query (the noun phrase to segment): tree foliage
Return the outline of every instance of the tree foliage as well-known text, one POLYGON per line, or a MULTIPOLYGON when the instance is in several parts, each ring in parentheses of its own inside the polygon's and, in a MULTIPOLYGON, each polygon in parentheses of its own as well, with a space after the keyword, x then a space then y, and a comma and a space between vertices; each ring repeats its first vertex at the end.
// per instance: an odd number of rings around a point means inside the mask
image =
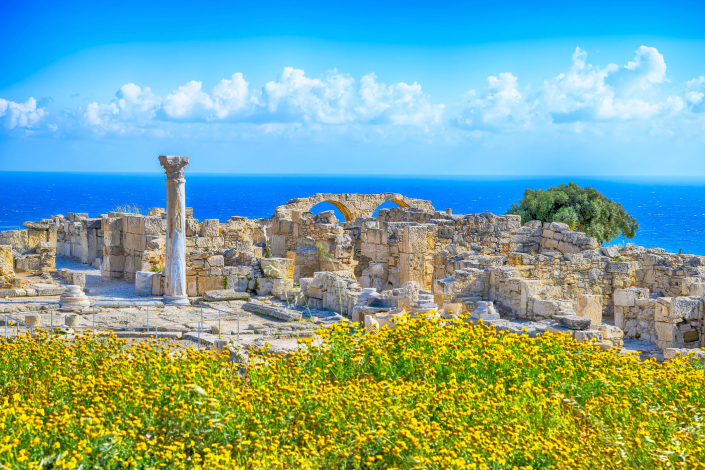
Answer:
POLYGON ((572 230, 577 230, 583 232, 590 237, 594 237, 600 242, 606 242, 620 235, 628 239, 634 238, 639 227, 638 221, 622 208, 621 204, 608 199, 601 192, 589 187, 581 187, 574 183, 570 183, 552 187, 547 190, 535 189, 526 189, 523 197, 518 204, 514 203, 507 214, 521 215, 522 225, 532 220, 539 220, 543 222, 562 222, 570 226, 572 230))

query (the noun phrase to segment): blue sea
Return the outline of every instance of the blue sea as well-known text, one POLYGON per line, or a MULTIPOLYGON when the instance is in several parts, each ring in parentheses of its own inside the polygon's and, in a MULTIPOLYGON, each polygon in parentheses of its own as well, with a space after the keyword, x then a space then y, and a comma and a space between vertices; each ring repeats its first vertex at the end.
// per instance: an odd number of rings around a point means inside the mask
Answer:
MULTIPOLYGON (((199 219, 217 218, 224 221, 235 215, 250 217, 270 217, 274 212, 274 208, 294 197, 305 197, 318 192, 345 193, 367 193, 398 192, 411 197, 431 200, 438 211, 450 207, 455 214, 490 212, 501 215, 515 202, 521 198, 526 188, 545 188, 570 181, 596 188, 608 197, 618 202, 637 219, 641 227, 633 242, 648 247, 660 247, 672 252, 705 254, 705 178, 661 178, 509 177, 487 176, 375 176, 227 175, 187 174, 186 191, 187 206, 194 208, 194 216, 199 219)), ((163 174, 117 174, 0 172, 0 231, 20 227, 24 221, 35 220, 69 212, 87 212, 92 217, 126 204, 136 205, 146 211, 153 207, 165 207, 165 183, 163 174)), ((334 209, 330 203, 322 203, 313 208, 313 212, 334 209)), ((626 242, 618 238, 611 242, 616 245, 626 242)), ((393 201, 380 207, 394 207, 393 201)))

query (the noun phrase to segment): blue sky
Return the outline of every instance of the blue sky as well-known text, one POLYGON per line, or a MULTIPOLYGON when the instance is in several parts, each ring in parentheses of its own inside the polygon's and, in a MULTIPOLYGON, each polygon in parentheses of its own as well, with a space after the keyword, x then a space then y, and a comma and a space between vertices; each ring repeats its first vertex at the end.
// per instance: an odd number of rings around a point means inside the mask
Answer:
POLYGON ((468 2, 458 3, 364 2, 148 2, 41 2, 4 4, 0 35, 0 170, 158 172, 157 154, 182 154, 192 157, 191 171, 242 173, 600 175, 705 175, 705 48, 704 7, 698 2, 592 2, 588 5, 565 2, 468 2))

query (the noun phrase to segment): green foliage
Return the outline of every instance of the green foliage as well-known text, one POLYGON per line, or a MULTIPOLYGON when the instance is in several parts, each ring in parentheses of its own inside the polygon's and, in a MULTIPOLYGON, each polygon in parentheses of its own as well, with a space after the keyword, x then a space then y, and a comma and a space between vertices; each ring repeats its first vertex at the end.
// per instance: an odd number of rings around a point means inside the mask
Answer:
POLYGON ((223 289, 227 289, 227 283, 228 285, 227 277, 224 276, 222 282, 223 289))
POLYGON ((526 189, 523 197, 518 204, 514 203, 507 214, 521 215, 522 225, 532 220, 539 220, 543 222, 560 222, 565 223, 573 230, 584 232, 587 236, 596 238, 600 242, 606 242, 620 235, 625 238, 630 239, 634 237, 639 227, 637 220, 624 210, 621 205, 607 198, 601 193, 590 187, 584 188, 572 183, 552 187, 547 190, 535 189, 526 189))
POLYGON ((163 269, 163 267, 161 266, 153 266, 151 270, 152 272, 156 272, 161 273, 163 269))

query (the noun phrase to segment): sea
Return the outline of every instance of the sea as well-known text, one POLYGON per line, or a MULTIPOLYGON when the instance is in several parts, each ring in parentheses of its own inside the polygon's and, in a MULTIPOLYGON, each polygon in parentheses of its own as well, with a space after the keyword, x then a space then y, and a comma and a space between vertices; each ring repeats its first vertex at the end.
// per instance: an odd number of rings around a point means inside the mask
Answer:
MULTIPOLYGON (((227 220, 234 215, 252 218, 271 217, 276 207, 295 197, 306 197, 316 193, 370 193, 397 192, 410 197, 431 200, 437 210, 451 209, 456 214, 491 212, 501 215, 522 198, 525 189, 546 188, 571 181, 582 186, 591 186, 620 204, 639 221, 640 227, 636 237, 630 240, 615 238, 610 244, 635 243, 649 248, 658 247, 670 251, 705 255, 705 178, 573 177, 569 176, 531 177, 497 176, 367 176, 186 174, 186 205, 194 208, 194 218, 227 220)), ((68 212, 86 212, 93 218, 123 205, 137 206, 143 213, 154 207, 165 207, 165 178, 163 174, 113 174, 22 172, 0 172, 0 230, 18 229, 25 222, 68 212)), ((325 202, 313 207, 312 213, 334 209, 341 221, 345 219, 331 204, 325 202)), ((394 207, 394 202, 386 202, 381 208, 394 207)))

